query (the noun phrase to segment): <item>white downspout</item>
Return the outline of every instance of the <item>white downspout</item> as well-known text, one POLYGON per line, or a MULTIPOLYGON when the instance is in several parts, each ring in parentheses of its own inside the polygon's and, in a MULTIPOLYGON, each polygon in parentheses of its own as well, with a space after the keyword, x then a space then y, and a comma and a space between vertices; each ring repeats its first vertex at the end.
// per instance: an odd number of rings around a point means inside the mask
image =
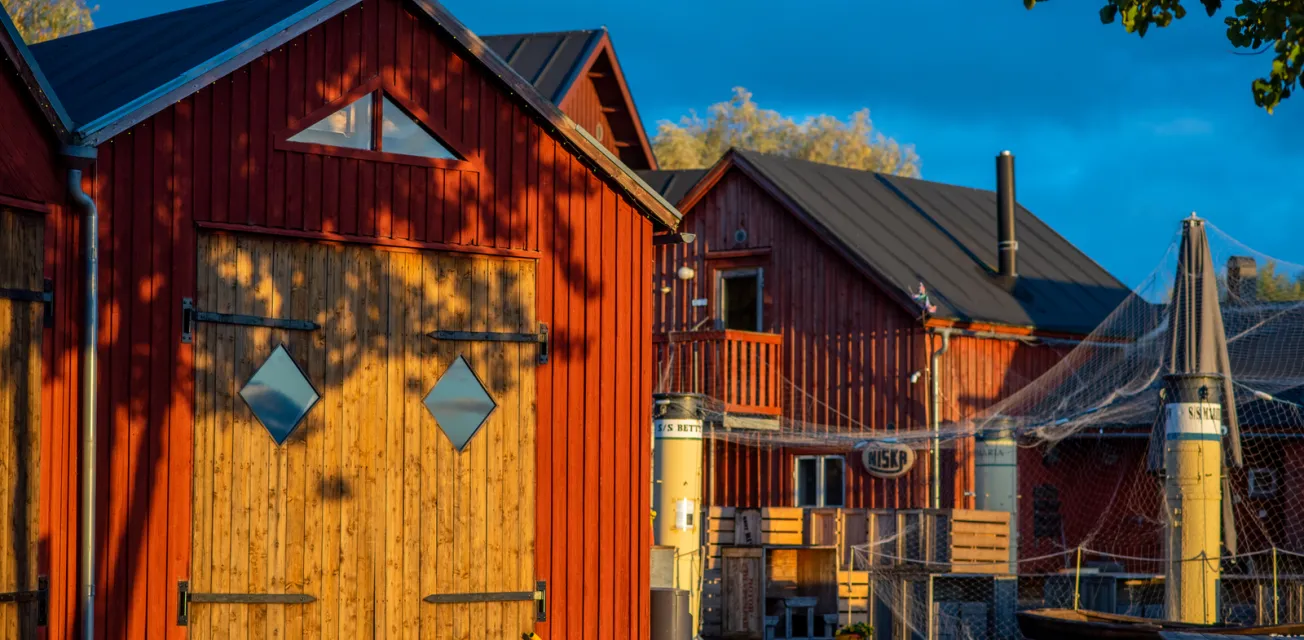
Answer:
MULTIPOLYGON (((97 495, 96 476, 97 433, 96 392, 98 322, 98 212, 94 199, 82 189, 83 171, 79 168, 69 169, 68 186, 70 199, 73 205, 83 210, 84 290, 84 312, 82 342, 82 376, 79 402, 81 418, 81 488, 80 511, 81 528, 80 571, 82 635, 85 640, 95 640, 96 636, 94 627, 96 562, 95 513, 97 495)), ((97 151, 94 147, 67 146, 61 152, 76 164, 96 159, 97 151)))

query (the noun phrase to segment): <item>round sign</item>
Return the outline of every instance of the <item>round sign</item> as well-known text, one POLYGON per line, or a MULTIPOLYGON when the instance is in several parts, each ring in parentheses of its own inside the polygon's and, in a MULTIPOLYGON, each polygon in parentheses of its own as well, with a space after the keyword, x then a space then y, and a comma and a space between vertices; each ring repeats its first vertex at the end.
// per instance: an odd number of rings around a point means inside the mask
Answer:
POLYGON ((862 450, 862 462, 868 473, 876 477, 888 479, 897 478, 905 474, 912 468, 915 461, 915 451, 908 446, 900 443, 872 442, 862 450))

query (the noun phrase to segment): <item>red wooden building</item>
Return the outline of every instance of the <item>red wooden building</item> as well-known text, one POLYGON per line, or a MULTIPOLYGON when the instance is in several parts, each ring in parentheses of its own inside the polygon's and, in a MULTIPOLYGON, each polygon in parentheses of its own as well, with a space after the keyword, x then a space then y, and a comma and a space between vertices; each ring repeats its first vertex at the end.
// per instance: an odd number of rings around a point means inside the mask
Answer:
POLYGON ((655 273, 654 320, 659 390, 701 392, 714 398, 715 445, 707 451, 707 500, 710 505, 881 508, 927 508, 935 491, 940 507, 974 507, 972 438, 945 438, 940 444, 939 486, 934 488, 929 442, 910 434, 970 417, 1038 377, 1127 297, 1129 290, 1014 200, 1013 157, 998 158, 1008 199, 991 192, 734 150, 707 171, 646 171, 643 177, 685 212, 681 232, 697 234, 694 243, 659 248, 655 273), (895 480, 875 477, 861 464, 857 441, 891 436, 907 440, 920 452, 912 469, 895 480))
MULTIPOLYGON (((1 122, 0 209, 43 236, 44 260, 5 268, 29 291, 52 280, 54 314, 46 329, 9 332, 41 352, 40 405, 16 405, 39 430, 39 483, 25 513, 40 524, 25 573, 49 580, 46 638, 70 638, 80 628, 79 570, 80 433, 92 416, 97 433, 93 545, 96 638, 281 635, 289 637, 441 637, 647 638, 649 631, 649 447, 653 233, 676 228, 680 214, 620 161, 639 157, 632 146, 609 151, 440 6, 424 0, 228 0, 32 46, 30 61, 8 40, 0 105, 21 105, 25 120, 1 122), (98 359, 91 385, 78 385, 83 318, 79 224, 92 209, 98 214, 98 359), (95 389, 94 412, 77 411, 82 388, 95 389), (94 208, 65 204, 80 188, 94 208), (81 182, 65 188, 69 167, 85 172, 81 182)), ((22 635, 37 623, 30 604, 20 604, 0 635, 22 635)), ((606 44, 585 72, 593 79, 615 61, 606 44)), ((22 459, 17 437, 7 434, 0 451, 22 459)), ((20 379, 6 369, 5 390, 22 389, 20 379)), ((632 140, 613 122, 611 140, 632 140)))
POLYGON ((623 71, 618 61, 610 35, 605 28, 593 30, 485 36, 484 41, 523 77, 528 80, 577 124, 583 128, 633 170, 657 169, 656 160, 623 71))

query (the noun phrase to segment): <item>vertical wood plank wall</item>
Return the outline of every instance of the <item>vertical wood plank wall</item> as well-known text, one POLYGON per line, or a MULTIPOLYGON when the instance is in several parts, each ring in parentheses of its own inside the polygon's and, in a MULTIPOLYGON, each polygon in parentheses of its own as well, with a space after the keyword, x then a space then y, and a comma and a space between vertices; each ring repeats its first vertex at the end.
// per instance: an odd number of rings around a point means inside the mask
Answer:
MULTIPOLYGON (((922 429, 927 419, 927 384, 910 384, 909 374, 925 365, 926 337, 920 324, 744 174, 733 169, 685 215, 681 230, 698 235, 692 244, 659 247, 654 290, 669 284, 670 294, 655 293, 654 331, 688 330, 710 315, 711 310, 691 307, 693 298, 714 298, 714 282, 709 263, 713 252, 759 252, 745 260, 765 267, 764 329, 783 335, 782 400, 786 417, 808 433, 858 430, 866 427, 880 431, 922 429), (697 277, 685 284, 674 274, 683 264, 695 268, 697 277), (735 230, 742 228, 748 233, 745 243, 735 243, 735 230)), ((739 506, 792 505, 793 496, 792 458, 806 451, 787 447, 757 447, 721 442, 716 447, 712 504, 739 506)), ((859 508, 922 506, 927 497, 927 471, 922 463, 899 481, 873 480, 855 460, 848 462, 849 506, 859 508)))
POLYGON ((37 572, 50 578, 49 618, 53 627, 71 628, 75 602, 76 564, 78 431, 77 408, 80 373, 77 351, 80 340, 81 299, 80 256, 80 220, 65 207, 65 170, 57 160, 58 141, 19 78, 12 60, 0 56, 0 120, 0 197, 19 200, 44 209, 44 276, 54 284, 54 324, 43 329, 41 371, 40 491, 37 572))
MULTIPOLYGON (((179 343, 181 297, 195 297, 195 224, 355 236, 388 244, 433 243, 539 257, 538 318, 552 329, 553 358, 537 372, 539 424, 535 535, 537 539, 536 577, 549 583, 549 621, 538 628, 544 638, 647 638, 650 448, 651 224, 526 115, 479 67, 397 0, 368 0, 104 143, 87 189, 93 191, 101 213, 100 465, 98 627, 102 638, 185 638, 187 629, 176 626, 176 582, 190 573, 191 464, 194 386, 191 346, 179 343), (449 144, 481 159, 479 172, 395 165, 275 150, 273 133, 379 73, 434 118, 449 144)), ((69 596, 75 573, 75 542, 69 536, 65 552, 52 552, 51 563, 68 565, 69 596)), ((67 608, 63 623, 50 626, 51 639, 71 637, 75 625, 67 608)), ((75 357, 75 333, 62 352, 52 357, 75 357)), ((66 509, 75 517, 75 488, 68 488, 66 509)))
MULTIPOLYGON (((0 298, 0 592, 34 591, 38 585, 38 556, 41 534, 39 523, 40 456, 35 454, 42 444, 41 347, 44 306, 41 302, 0 298)), ((45 221, 41 215, 17 211, 0 205, 0 288, 39 292, 42 288, 43 263, 42 254, 45 221)), ((0 603, 0 638, 16 640, 34 636, 37 628, 37 609, 35 603, 0 603)))
POLYGON ((190 624, 194 639, 238 635, 297 638, 515 638, 534 628, 534 603, 426 604, 427 594, 533 590, 534 546, 533 505, 536 421, 534 381, 538 346, 520 343, 434 340, 427 335, 433 330, 528 332, 535 327, 535 260, 333 246, 252 236, 202 235, 197 310, 317 321, 321 328, 307 332, 203 323, 196 327, 197 395, 191 588, 197 592, 306 593, 318 601, 296 606, 193 605, 190 624), (322 397, 279 447, 238 395, 240 387, 280 344, 322 397), (456 451, 421 401, 458 357, 463 357, 498 405, 462 451, 456 451))
MULTIPOLYGON (((868 428, 879 432, 927 428, 929 409, 928 355, 940 345, 940 338, 928 335, 920 322, 825 243, 745 174, 731 169, 685 216, 682 231, 698 234, 694 244, 659 247, 654 287, 671 286, 670 294, 656 293, 654 332, 689 330, 715 311, 713 265, 762 265, 765 269, 764 330, 783 335, 783 415, 807 434, 868 428), (675 273, 684 264, 696 269, 696 278, 684 284, 675 273), (711 298, 709 308, 692 308, 693 298, 711 298), (746 230, 746 242, 736 243, 735 230, 746 230), (728 252, 728 259, 712 259, 716 252, 728 252), (924 372, 914 384, 909 379, 914 371, 924 372)), ((955 338, 942 361, 941 421, 969 417, 1018 389, 1054 365, 1064 352, 1055 348, 987 338, 955 338)), ((713 504, 737 506, 789 506, 793 504, 793 457, 815 450, 716 443, 713 504)), ((901 480, 887 481, 871 478, 857 459, 847 460, 849 508, 927 507, 929 475, 926 456, 920 456, 915 469, 901 480)), ((972 442, 965 440, 949 443, 942 456, 943 505, 972 506, 972 442)), ((712 457, 708 450, 705 463, 711 475, 712 457)))

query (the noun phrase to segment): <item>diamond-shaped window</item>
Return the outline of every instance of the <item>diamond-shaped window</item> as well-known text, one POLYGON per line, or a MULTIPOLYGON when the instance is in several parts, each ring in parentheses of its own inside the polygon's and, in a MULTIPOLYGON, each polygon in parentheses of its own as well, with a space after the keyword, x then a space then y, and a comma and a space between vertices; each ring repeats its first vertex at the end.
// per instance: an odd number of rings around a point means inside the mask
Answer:
POLYGON ((267 430, 277 445, 282 444, 292 433, 320 397, 307 378, 282 344, 278 346, 239 392, 254 415, 267 430))
POLYGON ((439 427, 457 450, 461 452, 496 408, 496 403, 463 357, 459 356, 439 379, 422 402, 435 418, 439 427))

